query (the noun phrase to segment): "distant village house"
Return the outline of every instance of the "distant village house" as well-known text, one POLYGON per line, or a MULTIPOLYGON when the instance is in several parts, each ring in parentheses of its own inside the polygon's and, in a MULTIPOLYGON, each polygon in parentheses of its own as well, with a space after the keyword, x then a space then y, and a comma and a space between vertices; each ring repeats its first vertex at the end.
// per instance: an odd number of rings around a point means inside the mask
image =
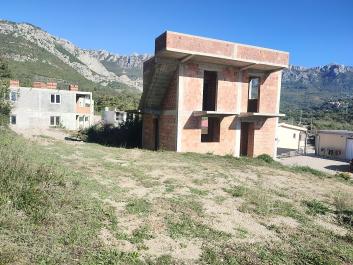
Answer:
POLYGON ((285 154, 289 154, 292 152, 295 154, 305 154, 306 152, 307 132, 307 128, 302 127, 284 123, 280 123, 278 126, 277 135, 277 154, 280 155, 285 154))
POLYGON ((315 143, 316 153, 317 155, 334 159, 345 160, 349 160, 353 159, 353 131, 343 130, 318 130, 316 134, 315 143))
POLYGON ((106 107, 102 112, 102 118, 103 124, 108 125, 110 125, 118 127, 123 124, 127 120, 128 114, 127 112, 115 109, 114 110, 110 110, 109 107, 106 107))
POLYGON ((33 82, 33 87, 21 87, 18 80, 11 80, 9 89, 10 91, 9 99, 13 106, 10 117, 10 124, 19 128, 39 128, 62 127, 72 131, 89 127, 93 123, 94 109, 94 103, 91 92, 84 92, 79 90, 77 85, 70 85, 68 90, 59 90, 56 83, 33 82))

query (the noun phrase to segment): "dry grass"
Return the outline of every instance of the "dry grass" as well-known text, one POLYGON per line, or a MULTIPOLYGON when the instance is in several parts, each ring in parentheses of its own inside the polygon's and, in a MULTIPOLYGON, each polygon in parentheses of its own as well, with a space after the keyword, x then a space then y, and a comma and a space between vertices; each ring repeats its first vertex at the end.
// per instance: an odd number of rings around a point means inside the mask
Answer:
MULTIPOLYGON (((171 152, 153 152, 135 149, 111 148, 94 144, 68 143, 52 139, 45 139, 45 145, 37 146, 30 151, 35 154, 36 160, 55 161, 50 167, 66 169, 62 181, 76 187, 75 192, 61 187, 59 193, 53 200, 68 201, 65 212, 55 206, 49 209, 49 215, 60 216, 59 223, 38 223, 41 228, 52 227, 65 230, 65 235, 42 233, 31 240, 36 242, 42 240, 42 244, 36 243, 31 251, 36 252, 43 245, 54 241, 58 250, 46 256, 43 251, 41 256, 22 254, 29 250, 20 242, 27 242, 2 236, 1 253, 10 262, 13 257, 17 263, 48 261, 53 263, 82 264, 272 264, 336 264, 353 262, 352 227, 349 221, 351 206, 346 200, 353 200, 353 185, 348 181, 339 179, 305 168, 286 168, 270 161, 192 154, 178 154, 171 152), (77 215, 76 211, 80 212, 81 220, 69 223, 77 215), (16 258, 12 253, 9 248, 16 249, 16 258), (77 197, 82 198, 78 203, 72 203, 77 197), (92 212, 92 204, 99 210, 92 212), (82 234, 86 235, 84 244, 82 234)), ((0 233, 20 233, 2 227, 0 233)), ((28 228, 28 222, 24 220, 17 226, 28 228)), ((58 190, 48 190, 49 194, 57 194, 58 190)))

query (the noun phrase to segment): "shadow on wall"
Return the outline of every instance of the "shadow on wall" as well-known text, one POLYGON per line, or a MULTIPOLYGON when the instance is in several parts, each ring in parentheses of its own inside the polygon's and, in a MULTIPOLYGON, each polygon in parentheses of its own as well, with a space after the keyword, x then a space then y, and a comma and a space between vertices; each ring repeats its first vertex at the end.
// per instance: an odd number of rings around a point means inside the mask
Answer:
POLYGON ((84 130, 80 131, 80 137, 83 141, 100 144, 108 146, 120 147, 131 148, 141 148, 142 126, 142 121, 137 118, 132 120, 128 120, 122 124, 118 127, 107 125, 98 124, 84 130))

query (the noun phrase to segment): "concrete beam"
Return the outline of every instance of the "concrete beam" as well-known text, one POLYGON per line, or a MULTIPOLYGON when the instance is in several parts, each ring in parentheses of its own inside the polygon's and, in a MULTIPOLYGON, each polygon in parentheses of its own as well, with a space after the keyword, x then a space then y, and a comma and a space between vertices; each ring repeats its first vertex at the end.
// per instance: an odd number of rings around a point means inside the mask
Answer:
POLYGON ((256 65, 256 63, 250 63, 252 64, 248 64, 248 65, 243 67, 238 70, 242 71, 246 70, 250 68, 251 68, 251 67, 256 65))
POLYGON ((182 59, 179 61, 182 63, 184 63, 188 61, 196 55, 192 54, 187 56, 186 56, 182 59))

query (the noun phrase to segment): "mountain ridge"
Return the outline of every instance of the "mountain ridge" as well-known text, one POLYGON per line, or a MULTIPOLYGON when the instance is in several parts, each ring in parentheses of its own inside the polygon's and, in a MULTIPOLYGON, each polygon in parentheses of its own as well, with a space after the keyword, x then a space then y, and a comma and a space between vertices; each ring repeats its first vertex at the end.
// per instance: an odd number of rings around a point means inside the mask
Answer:
MULTIPOLYGON (((82 49, 68 40, 55 36, 36 26, 26 22, 20 23, 0 20, 0 51, 2 56, 9 61, 12 72, 18 77, 24 77, 29 80, 41 77, 68 80, 72 82, 79 82, 93 90, 98 90, 102 87, 108 87, 112 89, 120 89, 142 91, 142 63, 153 55, 146 54, 118 55, 103 49, 96 50, 90 49, 82 49)), ((283 69, 282 82, 281 111, 287 112, 293 109, 302 109, 308 106, 319 106, 329 100, 340 98, 348 98, 353 92, 353 67, 335 63, 312 67, 305 67, 291 64, 288 69, 283 69)))
MULTIPOLYGON (((20 44, 28 47, 28 44, 35 45, 51 54, 75 70, 85 78, 93 82, 105 85, 111 82, 117 82, 125 84, 133 88, 141 89, 142 85, 142 61, 148 59, 150 55, 132 55, 122 56, 107 52, 102 50, 98 51, 85 49, 80 48, 68 40, 53 35, 40 28, 29 23, 19 23, 2 20, 0 22, 0 35, 6 38, 14 38, 12 45, 19 40, 20 44)), ((30 53, 24 53, 19 49, 14 49, 17 53, 10 50, 6 52, 2 52, 2 56, 9 60, 20 62, 35 62, 38 58, 32 57, 30 53)))

